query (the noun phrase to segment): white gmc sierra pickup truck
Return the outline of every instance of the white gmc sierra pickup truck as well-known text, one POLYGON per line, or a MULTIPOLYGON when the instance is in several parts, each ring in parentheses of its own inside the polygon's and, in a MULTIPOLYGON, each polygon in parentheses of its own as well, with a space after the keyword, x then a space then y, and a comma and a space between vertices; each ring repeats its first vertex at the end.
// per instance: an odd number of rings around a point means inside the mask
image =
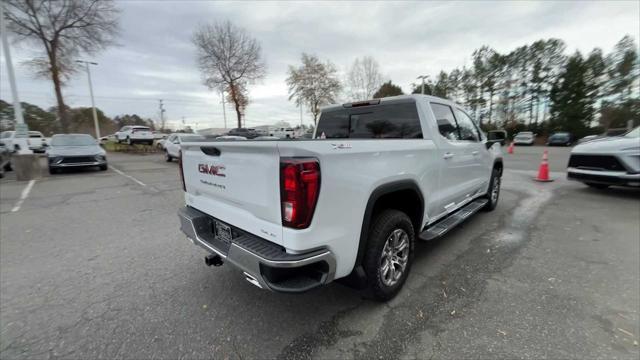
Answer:
POLYGON ((387 300, 396 295, 406 280, 412 264, 416 239, 429 240, 439 237, 480 209, 493 210, 498 201, 503 164, 498 139, 489 141, 463 109, 449 100, 423 95, 408 95, 327 107, 322 110, 314 138, 305 140, 207 141, 182 144, 180 165, 186 205, 178 211, 182 230, 192 242, 211 253, 205 258, 207 265, 219 265, 228 262, 240 269, 248 281, 259 288, 291 293, 303 292, 338 279, 365 290, 374 299, 387 300))

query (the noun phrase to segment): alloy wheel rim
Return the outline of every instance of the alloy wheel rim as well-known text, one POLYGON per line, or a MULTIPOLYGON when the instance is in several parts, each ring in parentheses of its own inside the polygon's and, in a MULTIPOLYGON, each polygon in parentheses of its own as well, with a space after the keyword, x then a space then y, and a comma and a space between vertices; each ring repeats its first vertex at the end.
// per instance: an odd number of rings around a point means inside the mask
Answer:
POLYGON ((379 266, 380 277, 384 285, 389 286, 393 286, 400 280, 404 273, 408 262, 409 250, 409 237, 405 230, 401 229, 394 229, 386 240, 380 259, 380 268, 379 266))

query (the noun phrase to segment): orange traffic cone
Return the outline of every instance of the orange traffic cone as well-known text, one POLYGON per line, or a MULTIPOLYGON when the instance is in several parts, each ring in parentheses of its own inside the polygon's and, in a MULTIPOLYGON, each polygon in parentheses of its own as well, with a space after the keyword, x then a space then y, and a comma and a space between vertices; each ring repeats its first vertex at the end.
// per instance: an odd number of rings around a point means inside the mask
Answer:
POLYGON ((508 147, 507 151, 508 151, 509 154, 513 154, 514 152, 514 142, 512 141, 508 147))
POLYGON ((537 177, 533 179, 541 182, 550 182, 554 180, 549 178, 549 173, 548 156, 548 152, 546 149, 543 154, 542 160, 540 165, 539 168, 537 177))

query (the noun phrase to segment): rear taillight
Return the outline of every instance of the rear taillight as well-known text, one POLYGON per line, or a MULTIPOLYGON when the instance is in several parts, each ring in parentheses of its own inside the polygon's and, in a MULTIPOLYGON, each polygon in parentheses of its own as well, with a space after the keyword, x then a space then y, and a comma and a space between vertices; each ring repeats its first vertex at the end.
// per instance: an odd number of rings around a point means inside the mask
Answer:
POLYGON ((186 192, 186 186, 184 177, 183 164, 183 160, 182 151, 180 151, 179 154, 179 171, 182 184, 183 191, 186 192))
POLYGON ((319 163, 316 159, 310 158, 282 158, 280 166, 281 200, 282 222, 283 226, 299 229, 307 228, 310 225, 318 198, 320 186, 320 170, 319 163))

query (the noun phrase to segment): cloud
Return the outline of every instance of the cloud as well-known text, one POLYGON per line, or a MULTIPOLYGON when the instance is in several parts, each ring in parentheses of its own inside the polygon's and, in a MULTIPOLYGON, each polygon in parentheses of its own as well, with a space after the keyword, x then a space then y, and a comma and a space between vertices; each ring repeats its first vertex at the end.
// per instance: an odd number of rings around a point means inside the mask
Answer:
MULTIPOLYGON (((220 95, 208 90, 202 83, 191 38, 193 30, 200 24, 227 19, 244 28, 260 42, 268 69, 267 78, 250 87, 251 102, 247 110, 247 126, 273 123, 282 120, 297 124, 300 120, 299 109, 289 101, 285 81, 288 64, 298 64, 302 52, 313 53, 336 64, 343 74, 356 57, 370 55, 377 59, 385 76, 407 91, 418 74, 435 76, 439 71, 469 65, 472 50, 487 44, 503 53, 541 38, 555 37, 566 41, 569 53, 578 50, 586 52, 597 46, 608 52, 625 33, 637 36, 640 22, 640 5, 637 1, 623 2, 379 2, 244 2, 122 1, 117 4, 122 8, 120 45, 109 49, 95 58, 99 65, 91 69, 97 106, 111 116, 130 112, 157 119, 159 99, 163 99, 169 124, 179 125, 183 116, 187 124, 200 127, 222 127, 224 122, 220 95)), ((38 50, 37 44, 14 44, 14 59, 21 99, 45 107, 55 104, 51 82, 45 79, 34 79, 27 68, 16 64, 33 57, 38 50)), ((67 103, 72 106, 89 106, 87 75, 80 71, 64 89, 67 103)), ((0 97, 10 101, 9 88, 3 59, 0 74, 0 97)), ((226 112, 228 125, 232 127, 237 117, 229 105, 226 112)), ((304 122, 311 123, 311 117, 305 111, 304 122)))

